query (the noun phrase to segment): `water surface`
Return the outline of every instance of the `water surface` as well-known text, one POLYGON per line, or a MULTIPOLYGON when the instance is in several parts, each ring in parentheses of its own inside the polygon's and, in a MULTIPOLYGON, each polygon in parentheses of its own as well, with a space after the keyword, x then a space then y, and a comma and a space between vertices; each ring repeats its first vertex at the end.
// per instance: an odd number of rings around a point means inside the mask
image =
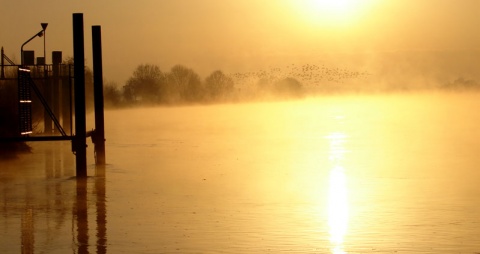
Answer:
POLYGON ((92 145, 89 140, 89 177, 85 180, 75 180, 74 160, 69 143, 31 143, 35 151, 13 162, 1 162, 0 179, 0 253, 216 253, 480 253, 480 176, 479 165, 480 135, 478 131, 480 93, 432 93, 424 94, 328 96, 300 101, 205 106, 131 109, 106 112, 107 167, 95 169, 92 145))

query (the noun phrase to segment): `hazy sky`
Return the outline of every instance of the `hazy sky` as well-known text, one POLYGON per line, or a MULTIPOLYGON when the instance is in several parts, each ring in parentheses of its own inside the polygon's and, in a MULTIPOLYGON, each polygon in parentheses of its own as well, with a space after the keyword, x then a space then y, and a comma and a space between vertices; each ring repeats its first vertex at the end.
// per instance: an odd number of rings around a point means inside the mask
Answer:
MULTIPOLYGON (((46 34, 47 62, 51 62, 51 50, 62 50, 65 56, 72 56, 72 13, 84 13, 87 64, 91 66, 91 25, 101 25, 103 38, 104 75, 107 80, 112 80, 122 85, 131 74, 137 65, 144 63, 156 64, 164 71, 168 71, 174 64, 182 64, 192 68, 204 77, 216 69, 232 72, 254 70, 271 66, 281 66, 286 64, 322 60, 326 55, 345 54, 362 55, 389 52, 409 51, 476 52, 480 51, 480 0, 339 0, 335 2, 323 0, 144 0, 137 1, 125 0, 88 0, 84 1, 46 0, 41 1, 19 0, 13 1, 1 0, 0 17, 0 46, 4 47, 7 55, 19 62, 20 45, 41 29, 40 22, 49 22, 46 34)), ((28 50, 36 50, 36 56, 43 56, 43 38, 37 38, 24 47, 28 50)))

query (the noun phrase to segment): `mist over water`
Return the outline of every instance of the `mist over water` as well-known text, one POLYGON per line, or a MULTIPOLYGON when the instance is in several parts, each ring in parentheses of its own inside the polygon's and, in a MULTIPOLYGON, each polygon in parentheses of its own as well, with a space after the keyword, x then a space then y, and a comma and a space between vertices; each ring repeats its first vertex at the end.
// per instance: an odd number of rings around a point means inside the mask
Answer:
MULTIPOLYGON (((106 114, 106 167, 95 167, 93 143, 88 139, 88 178, 75 178, 75 159, 70 142, 30 142, 32 151, 11 160, 18 151, 29 151, 29 146, 0 144, 0 253, 415 253, 461 253, 480 254, 480 134, 478 130, 480 98, 480 35, 478 28, 480 1, 322 0, 232 1, 112 1, 46 1, 29 1, 29 9, 20 1, 2 1, 0 16, 2 59, 13 65, 2 67, 0 86, 0 137, 17 137, 19 126, 32 116, 34 135, 52 134, 39 96, 19 101, 17 94, 28 94, 14 64, 25 63, 36 57, 38 65, 31 66, 31 76, 60 122, 68 130, 68 111, 70 89, 83 80, 70 77, 73 72, 56 68, 44 69, 60 55, 72 64, 72 13, 81 14, 85 34, 75 36, 75 56, 85 59, 85 90, 87 113, 93 106, 93 79, 90 25, 103 26, 102 44, 103 67, 94 69, 95 74, 103 73, 106 114)), ((94 130, 93 115, 88 115, 87 131, 94 130)))
POLYGON ((283 252, 310 253, 383 253, 391 252, 423 253, 480 253, 480 177, 478 152, 480 136, 478 132, 480 92, 430 92, 380 95, 353 95, 323 96, 286 102, 268 102, 198 106, 138 108, 106 111, 106 158, 108 163, 104 176, 93 164, 93 148, 89 145, 89 179, 79 184, 74 178, 74 158, 70 151, 69 143, 33 144, 33 152, 14 162, 2 163, 0 196, 2 215, 0 219, 0 253, 19 253, 22 244, 32 252, 64 253, 88 251, 95 253, 275 253, 283 252))

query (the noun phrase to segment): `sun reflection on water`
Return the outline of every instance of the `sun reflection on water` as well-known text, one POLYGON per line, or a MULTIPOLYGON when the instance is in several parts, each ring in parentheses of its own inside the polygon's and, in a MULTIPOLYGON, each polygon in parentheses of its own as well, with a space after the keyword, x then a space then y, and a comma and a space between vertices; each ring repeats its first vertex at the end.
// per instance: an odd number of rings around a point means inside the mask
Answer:
POLYGON ((327 220, 328 222, 331 247, 331 252, 337 254, 346 253, 343 248, 344 239, 348 229, 349 210, 348 201, 347 179, 346 177, 345 170, 342 165, 346 151, 344 145, 347 136, 344 133, 336 132, 325 137, 330 141, 330 154, 329 158, 331 165, 329 180, 328 199, 327 207, 328 211, 328 216, 327 220))

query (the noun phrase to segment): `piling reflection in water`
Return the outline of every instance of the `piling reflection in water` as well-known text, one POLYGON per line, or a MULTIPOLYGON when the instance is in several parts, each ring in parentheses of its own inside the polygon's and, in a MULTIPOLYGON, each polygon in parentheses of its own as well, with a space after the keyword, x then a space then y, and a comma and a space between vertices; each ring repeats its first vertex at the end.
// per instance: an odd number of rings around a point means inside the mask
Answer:
POLYGON ((96 244, 97 248, 97 253, 107 253, 107 220, 106 213, 107 215, 106 202, 106 190, 105 165, 97 165, 96 168, 95 189, 96 193, 96 210, 97 240, 96 244))
POLYGON ((34 253, 34 226, 33 213, 33 209, 26 208, 21 217, 21 253, 34 253))
POLYGON ((329 180, 328 199, 328 222, 332 254, 338 254, 345 253, 343 246, 344 240, 348 227, 349 211, 346 178, 345 170, 342 165, 346 151, 344 147, 344 144, 346 140, 346 135, 339 132, 335 132, 326 137, 330 143, 330 154, 329 158, 331 165, 329 180))
POLYGON ((26 155, 20 159, 13 162, 2 162, 0 197, 2 209, 2 215, 0 219, 0 253, 17 253, 20 249, 20 253, 49 253, 61 250, 65 251, 70 249, 72 253, 107 253, 107 216, 105 174, 105 167, 95 168, 95 176, 84 178, 74 178, 75 172, 74 156, 70 153, 70 143, 38 144, 33 144, 34 153, 26 155))
POLYGON ((77 233, 77 243, 79 253, 88 253, 88 244, 89 240, 88 229, 88 215, 87 192, 87 178, 81 177, 76 179, 76 203, 74 208, 73 213, 76 219, 77 233))
POLYGON ((89 181, 90 179, 82 177, 76 179, 76 202, 73 210, 73 214, 75 218, 77 236, 76 237, 77 253, 88 253, 93 251, 89 249, 89 246, 94 245, 96 246, 96 253, 102 254, 107 252, 107 233, 106 200, 105 175, 105 165, 100 166, 96 166, 95 172, 94 187, 91 194, 95 201, 95 220, 96 240, 95 244, 92 244, 89 233, 89 222, 92 223, 93 219, 89 220, 89 208, 91 205, 89 202, 90 198, 89 187, 92 183, 89 181))

